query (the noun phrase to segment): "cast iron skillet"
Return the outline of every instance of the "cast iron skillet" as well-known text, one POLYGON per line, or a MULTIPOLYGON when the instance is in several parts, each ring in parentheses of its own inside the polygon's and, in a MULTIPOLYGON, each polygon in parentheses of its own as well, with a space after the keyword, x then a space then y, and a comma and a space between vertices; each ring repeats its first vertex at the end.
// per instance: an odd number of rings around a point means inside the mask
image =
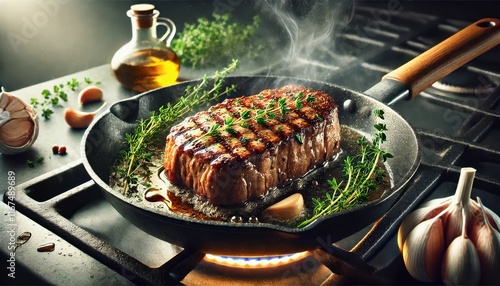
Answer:
POLYGON ((92 178, 103 191, 110 203, 128 220, 146 232, 168 242, 200 252, 224 255, 268 255, 285 254, 314 249, 325 243, 333 243, 362 229, 382 216, 395 201, 418 168, 420 160, 420 148, 419 141, 412 127, 396 112, 386 105, 415 96, 434 82, 500 42, 500 21, 496 19, 484 19, 473 24, 417 58, 385 76, 383 80, 363 94, 333 84, 286 77, 253 76, 249 77, 227 77, 225 85, 237 84, 236 96, 256 94, 264 89, 279 87, 286 84, 299 84, 329 93, 339 105, 340 123, 363 134, 373 134, 374 119, 370 112, 382 108, 385 112, 385 121, 389 129, 384 148, 395 156, 386 163, 392 174, 393 186, 378 199, 350 210, 319 219, 303 229, 298 229, 269 224, 234 223, 191 219, 158 211, 151 204, 126 197, 111 189, 108 184, 111 167, 115 162, 118 151, 123 148, 124 135, 135 128, 138 119, 148 117, 150 112, 169 102, 174 102, 188 85, 196 85, 199 81, 187 82, 147 92, 114 104, 89 127, 84 134, 81 147, 84 166, 92 178))

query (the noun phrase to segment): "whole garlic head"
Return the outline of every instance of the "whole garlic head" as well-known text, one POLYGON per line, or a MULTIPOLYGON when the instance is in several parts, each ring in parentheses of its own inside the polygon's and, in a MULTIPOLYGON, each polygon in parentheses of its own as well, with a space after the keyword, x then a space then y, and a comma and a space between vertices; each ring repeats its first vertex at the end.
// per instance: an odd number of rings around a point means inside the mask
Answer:
POLYGON ((500 267, 500 217, 482 204, 479 197, 476 202, 470 198, 476 169, 464 167, 461 171, 455 195, 449 197, 431 200, 405 218, 398 231, 398 244, 407 270, 416 279, 425 282, 434 282, 441 280, 445 285, 473 284, 500 285, 500 277, 497 272, 500 267))
POLYGON ((12 94, 5 92, 2 86, 0 96, 0 153, 8 155, 16 154, 26 151, 35 141, 38 135, 39 128, 38 123, 38 118, 36 113, 32 107, 20 98, 12 94))

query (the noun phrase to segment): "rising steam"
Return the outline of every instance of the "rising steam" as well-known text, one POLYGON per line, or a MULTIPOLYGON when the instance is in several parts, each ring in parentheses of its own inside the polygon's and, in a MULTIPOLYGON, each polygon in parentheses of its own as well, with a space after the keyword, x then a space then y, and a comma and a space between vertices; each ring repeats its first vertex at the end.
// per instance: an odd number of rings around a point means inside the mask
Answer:
POLYGON ((351 1, 311 0, 266 0, 264 6, 260 11, 270 13, 269 17, 274 18, 279 26, 286 32, 287 44, 284 51, 281 53, 284 64, 283 70, 286 70, 291 75, 304 77, 312 79, 322 79, 327 78, 329 74, 339 69, 354 59, 350 57, 338 55, 334 51, 335 43, 338 39, 338 34, 341 30, 351 19, 355 4, 351 1))

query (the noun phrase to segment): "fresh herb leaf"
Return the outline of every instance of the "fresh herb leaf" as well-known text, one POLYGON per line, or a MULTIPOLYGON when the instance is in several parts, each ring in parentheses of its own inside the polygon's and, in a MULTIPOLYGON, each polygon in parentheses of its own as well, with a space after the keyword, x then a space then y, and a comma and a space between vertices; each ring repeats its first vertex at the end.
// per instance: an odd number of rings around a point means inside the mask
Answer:
POLYGON ((256 119, 257 124, 261 125, 265 125, 266 123, 266 118, 263 116, 257 116, 256 119))
POLYGON ((37 98, 32 98, 30 99, 30 103, 35 109, 39 104, 39 102, 37 98))
POLYGON ((28 159, 27 162, 28 167, 33 168, 34 168, 36 164, 40 164, 44 161, 44 157, 43 156, 39 156, 34 160, 32 160, 28 159))
POLYGON ((287 113, 289 110, 287 106, 287 102, 286 98, 280 98, 278 101, 278 105, 281 117, 284 118, 284 117, 287 113))
POLYGON ((294 102, 297 109, 300 110, 303 106, 302 99, 303 101, 303 94, 304 93, 300 92, 296 95, 294 102))
POLYGON ((247 120, 251 118, 250 110, 247 109, 247 110, 242 111, 240 114, 240 118, 243 120, 247 120))
POLYGON ((43 109, 42 110, 42 117, 46 118, 44 119, 49 119, 50 117, 53 113, 54 112, 50 109, 45 108, 43 109))
POLYGON ((299 143, 303 144, 303 140, 302 136, 298 133, 296 133, 295 136, 299 143))
POLYGON ((307 103, 311 103, 315 101, 316 99, 312 94, 308 94, 306 97, 306 101, 307 103))
POLYGON ((42 95, 45 99, 49 97, 51 94, 51 93, 48 89, 44 89, 41 93, 42 95))
POLYGON ((382 110, 374 110, 373 112, 375 116, 383 120, 385 119, 384 116, 384 111, 382 110))

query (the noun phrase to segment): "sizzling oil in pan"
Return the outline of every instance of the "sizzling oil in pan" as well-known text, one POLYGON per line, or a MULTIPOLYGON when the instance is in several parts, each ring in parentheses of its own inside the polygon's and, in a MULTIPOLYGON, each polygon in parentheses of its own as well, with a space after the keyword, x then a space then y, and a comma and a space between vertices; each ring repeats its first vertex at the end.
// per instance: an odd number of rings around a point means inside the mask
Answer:
MULTIPOLYGON (((335 178, 340 182, 342 178, 342 164, 346 156, 354 156, 358 151, 359 147, 356 142, 362 135, 342 125, 340 150, 333 159, 328 161, 323 165, 312 170, 303 176, 284 185, 272 188, 264 196, 248 201, 243 204, 231 206, 215 206, 190 190, 173 185, 164 174, 163 167, 163 158, 164 146, 160 144, 152 148, 153 158, 150 168, 152 175, 140 177, 137 187, 137 192, 129 195, 136 198, 138 204, 151 204, 158 210, 181 216, 187 216, 198 219, 207 220, 214 220, 243 223, 265 222, 292 227, 311 216, 314 209, 313 198, 322 199, 331 190, 328 180, 335 178), (304 209, 301 215, 291 220, 282 220, 262 215, 262 211, 269 206, 294 193, 301 193, 304 199, 304 209)), ((378 189, 369 196, 369 201, 379 198, 385 190, 390 189, 391 185, 390 171, 384 165, 380 165, 388 175, 380 185, 378 189)), ((120 179, 113 173, 110 178, 110 186, 118 192, 121 192, 120 179)))

